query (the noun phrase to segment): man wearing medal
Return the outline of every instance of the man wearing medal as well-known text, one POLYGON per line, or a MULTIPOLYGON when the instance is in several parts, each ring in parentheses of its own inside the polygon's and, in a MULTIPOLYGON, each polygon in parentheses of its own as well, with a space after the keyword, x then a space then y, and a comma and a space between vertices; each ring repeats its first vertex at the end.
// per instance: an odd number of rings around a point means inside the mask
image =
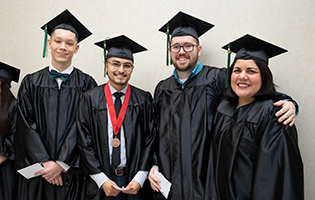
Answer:
POLYGON ((140 190, 146 180, 150 164, 142 161, 147 160, 150 155, 144 149, 152 144, 146 144, 146 138, 150 132, 149 128, 150 118, 149 112, 151 107, 152 97, 150 93, 142 90, 131 85, 128 82, 134 69, 133 54, 146 50, 145 48, 123 35, 117 37, 94 43, 104 49, 105 65, 105 69, 109 79, 107 83, 97 87, 87 92, 82 96, 77 114, 78 138, 78 144, 81 154, 81 167, 87 178, 86 195, 84 199, 147 199, 145 192, 152 192, 149 190, 140 190))

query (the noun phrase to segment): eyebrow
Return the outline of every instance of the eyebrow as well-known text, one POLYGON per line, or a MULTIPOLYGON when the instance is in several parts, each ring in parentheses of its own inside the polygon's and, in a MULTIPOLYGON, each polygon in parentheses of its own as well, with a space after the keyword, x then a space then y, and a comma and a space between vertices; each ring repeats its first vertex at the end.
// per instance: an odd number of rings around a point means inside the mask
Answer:
MULTIPOLYGON (((121 64, 131 64, 132 66, 132 63, 128 61, 121 64)), ((112 60, 112 62, 114 62, 121 63, 121 62, 116 60, 112 60)))

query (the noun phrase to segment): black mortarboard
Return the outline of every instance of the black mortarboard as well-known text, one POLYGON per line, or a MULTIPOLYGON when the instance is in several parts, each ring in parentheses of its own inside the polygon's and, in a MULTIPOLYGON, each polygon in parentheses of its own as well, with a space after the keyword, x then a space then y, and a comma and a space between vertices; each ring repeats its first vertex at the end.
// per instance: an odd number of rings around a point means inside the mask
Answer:
POLYGON ((0 77, 4 78, 11 81, 12 80, 16 82, 18 82, 20 73, 20 69, 18 69, 14 67, 4 63, 0 61, 0 77))
POLYGON ((169 26, 169 32, 172 37, 179 36, 186 36, 188 35, 194 37, 198 42, 198 38, 213 27, 214 25, 187 14, 180 11, 162 27, 158 30, 165 33, 166 33, 169 26))
POLYGON ((199 37, 212 28, 214 25, 187 14, 180 11, 162 27, 158 30, 167 34, 167 66, 168 64, 168 49, 170 44, 169 43, 169 35, 171 35, 171 38, 178 36, 190 36, 194 37, 197 41, 199 41, 199 37))
MULTIPOLYGON (((45 30, 45 44, 46 44, 47 38, 47 34, 51 35, 52 32, 57 29, 63 29, 68 30, 76 34, 78 41, 78 43, 86 38, 92 34, 77 18, 75 18, 67 9, 61 13, 51 20, 41 27, 42 30, 45 30)), ((46 45, 45 45, 44 50, 43 56, 44 58, 46 45)))
MULTIPOLYGON (((288 51, 284 49, 280 47, 279 47, 255 37, 248 34, 246 34, 240 38, 230 43, 230 50, 235 53, 236 53, 235 60, 238 59, 250 59, 264 61, 267 65, 268 63, 268 59, 288 51)), ((221 48, 228 50, 228 45, 226 45, 221 48)))
POLYGON ((116 57, 120 58, 127 59, 134 61, 133 56, 134 53, 142 52, 147 50, 146 48, 135 42, 124 35, 123 35, 112 38, 106 39, 105 40, 94 43, 96 45, 100 47, 104 50, 104 60, 105 60, 111 57, 116 57), (107 56, 106 54, 106 50, 108 51, 107 56))
POLYGON ((234 60, 235 61, 238 59, 245 59, 245 60, 249 59, 262 61, 266 63, 268 65, 269 58, 271 58, 280 54, 287 52, 287 50, 255 37, 248 34, 246 34, 240 38, 222 47, 223 49, 228 50, 228 60, 227 69, 229 69, 230 61, 230 53, 232 52, 236 53, 234 60))

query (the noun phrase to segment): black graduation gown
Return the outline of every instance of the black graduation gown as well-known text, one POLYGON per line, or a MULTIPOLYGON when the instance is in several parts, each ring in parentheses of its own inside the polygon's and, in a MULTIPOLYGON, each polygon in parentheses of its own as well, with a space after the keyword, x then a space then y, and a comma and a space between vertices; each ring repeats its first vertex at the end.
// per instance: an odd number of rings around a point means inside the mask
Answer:
MULTIPOLYGON (((156 163, 159 167, 160 172, 172 183, 170 194, 168 199, 179 200, 201 200, 210 198, 208 189, 205 188, 210 145, 210 135, 212 132, 212 122, 217 107, 224 94, 226 70, 225 68, 220 69, 215 67, 203 66, 202 70, 194 77, 188 81, 184 88, 172 77, 160 82, 155 89, 154 101, 154 105, 156 121, 155 127, 157 132, 156 135, 156 147, 155 151, 157 158, 156 163)), ((156 193, 156 199, 165 199, 160 193, 156 193)))
POLYGON ((78 161, 79 152, 76 146, 77 140, 76 134, 75 115, 81 94, 86 91, 96 86, 96 83, 92 77, 75 68, 74 69, 66 82, 61 84, 60 90, 56 81, 51 80, 48 67, 39 71, 25 76, 19 89, 18 95, 19 109, 17 117, 17 131, 15 139, 15 148, 16 154, 15 158, 16 168, 18 169, 26 167, 35 163, 49 161, 47 160, 61 161, 71 166, 69 173, 62 173, 64 185, 62 187, 49 184, 43 177, 37 177, 27 180, 21 176, 19 186, 19 190, 21 199, 77 199, 79 185, 79 180, 73 176, 78 176, 75 169, 78 167, 78 161))
MULTIPOLYGON (((97 184, 88 175, 96 174, 104 172, 109 178, 111 174, 110 167, 110 162, 108 144, 108 119, 106 101, 104 91, 104 84, 85 93, 81 100, 77 114, 78 138, 78 144, 81 154, 80 166, 86 175, 89 182, 87 185, 85 199, 105 200, 110 198, 106 196, 102 188, 98 188, 97 184)), ((147 160, 150 155, 144 150, 147 145, 147 137, 150 133, 150 116, 149 112, 151 107, 152 99, 151 94, 130 85, 131 92, 123 124, 126 144, 126 168, 127 184, 131 181, 138 171, 143 170, 148 171, 151 166, 147 166, 147 163, 143 163, 142 160, 147 160)), ((143 187, 137 195, 127 195, 128 200, 151 199, 153 198, 142 198, 145 192, 151 193, 151 189, 145 191, 143 187)))
POLYGON ((218 193, 217 199, 228 200, 238 199, 241 200, 290 200, 300 200, 304 199, 303 183, 303 165, 297 142, 297 133, 295 127, 285 126, 277 121, 275 114, 280 108, 273 106, 274 100, 256 101, 236 109, 236 105, 224 99, 219 106, 216 114, 215 121, 216 125, 214 131, 212 143, 214 158, 216 160, 215 175, 215 181, 218 193))
POLYGON ((6 157, 7 159, 5 162, 0 165, 0 200, 14 200, 16 199, 17 189, 17 173, 15 169, 14 168, 14 152, 13 141, 16 128, 16 114, 17 102, 15 98, 10 104, 10 107, 8 111, 8 123, 9 131, 7 135, 0 135, 0 155, 6 157))

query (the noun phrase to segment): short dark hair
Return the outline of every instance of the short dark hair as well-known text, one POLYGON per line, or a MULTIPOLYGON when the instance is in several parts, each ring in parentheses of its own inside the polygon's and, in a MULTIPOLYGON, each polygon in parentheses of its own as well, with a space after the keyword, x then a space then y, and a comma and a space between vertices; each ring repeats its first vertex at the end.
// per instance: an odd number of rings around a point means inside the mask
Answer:
MULTIPOLYGON (((274 99, 278 100, 279 98, 276 92, 275 86, 276 88, 276 86, 273 81, 273 76, 271 71, 267 64, 265 62, 252 59, 258 67, 260 71, 262 83, 260 90, 254 95, 255 99, 259 100, 274 99)), ((235 101, 239 98, 238 97, 232 89, 231 86, 231 77, 233 70, 235 64, 237 60, 234 60, 229 70, 228 78, 228 84, 226 92, 226 98, 230 100, 235 101)))

